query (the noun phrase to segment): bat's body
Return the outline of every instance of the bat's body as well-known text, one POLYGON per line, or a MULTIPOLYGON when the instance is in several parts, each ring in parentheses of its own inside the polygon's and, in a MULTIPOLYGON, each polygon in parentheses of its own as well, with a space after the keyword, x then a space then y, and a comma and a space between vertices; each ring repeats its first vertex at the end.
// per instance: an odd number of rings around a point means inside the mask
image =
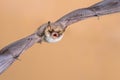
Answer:
POLYGON ((118 12, 120 12, 120 0, 104 0, 100 2, 87 8, 79 9, 71 12, 61 18, 56 21, 57 22, 51 23, 49 22, 45 24, 38 28, 36 32, 22 39, 12 43, 12 44, 9 45, 0 50, 0 74, 4 71, 18 58, 21 53, 22 53, 34 44, 40 42, 44 41, 47 42, 51 43, 60 41, 63 37, 65 31, 68 26, 72 24, 81 20, 83 20, 87 18, 99 16, 104 15, 110 14, 118 12))

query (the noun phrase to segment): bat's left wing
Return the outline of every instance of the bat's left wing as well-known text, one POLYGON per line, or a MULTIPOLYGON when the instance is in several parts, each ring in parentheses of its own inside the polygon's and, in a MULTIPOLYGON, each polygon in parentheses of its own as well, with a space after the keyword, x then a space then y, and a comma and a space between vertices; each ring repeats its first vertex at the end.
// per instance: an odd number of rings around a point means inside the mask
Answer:
POLYGON ((56 21, 55 24, 60 24, 62 28, 65 28, 70 25, 76 22, 83 20, 87 18, 99 16, 104 15, 110 14, 118 12, 120 12, 120 0, 104 0, 91 6, 86 8, 78 9, 67 14, 61 18, 56 21))
POLYGON ((33 44, 38 42, 42 40, 41 39, 36 33, 33 34, 28 36, 15 42, 14 42, 11 44, 7 46, 0 50, 0 74, 6 70, 19 56, 19 55, 25 51, 27 49, 33 45, 33 44))

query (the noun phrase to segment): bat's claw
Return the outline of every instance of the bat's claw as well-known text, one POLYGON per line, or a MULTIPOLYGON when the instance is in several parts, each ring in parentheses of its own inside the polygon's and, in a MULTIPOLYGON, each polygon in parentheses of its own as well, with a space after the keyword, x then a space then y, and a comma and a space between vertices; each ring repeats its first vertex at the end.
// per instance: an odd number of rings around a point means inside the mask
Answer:
POLYGON ((19 55, 15 55, 17 56, 13 56, 13 58, 19 61, 21 61, 21 59, 19 59, 19 55))

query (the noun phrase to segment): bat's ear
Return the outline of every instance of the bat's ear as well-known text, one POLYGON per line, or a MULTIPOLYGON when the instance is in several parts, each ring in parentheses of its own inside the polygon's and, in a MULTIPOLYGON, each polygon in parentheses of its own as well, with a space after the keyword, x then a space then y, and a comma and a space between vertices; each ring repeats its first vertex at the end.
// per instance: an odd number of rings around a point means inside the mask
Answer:
POLYGON ((48 23, 47 28, 50 30, 52 30, 51 23, 49 20, 48 23))
POLYGON ((50 26, 51 22, 49 20, 48 22, 48 26, 50 26))

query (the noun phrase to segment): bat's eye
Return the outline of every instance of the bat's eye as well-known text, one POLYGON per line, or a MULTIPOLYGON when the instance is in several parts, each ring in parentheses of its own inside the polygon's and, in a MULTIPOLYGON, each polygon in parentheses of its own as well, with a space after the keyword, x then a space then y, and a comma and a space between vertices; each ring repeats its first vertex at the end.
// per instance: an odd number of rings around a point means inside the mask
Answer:
POLYGON ((50 33, 51 33, 55 30, 52 29, 47 31, 49 32, 50 33))

